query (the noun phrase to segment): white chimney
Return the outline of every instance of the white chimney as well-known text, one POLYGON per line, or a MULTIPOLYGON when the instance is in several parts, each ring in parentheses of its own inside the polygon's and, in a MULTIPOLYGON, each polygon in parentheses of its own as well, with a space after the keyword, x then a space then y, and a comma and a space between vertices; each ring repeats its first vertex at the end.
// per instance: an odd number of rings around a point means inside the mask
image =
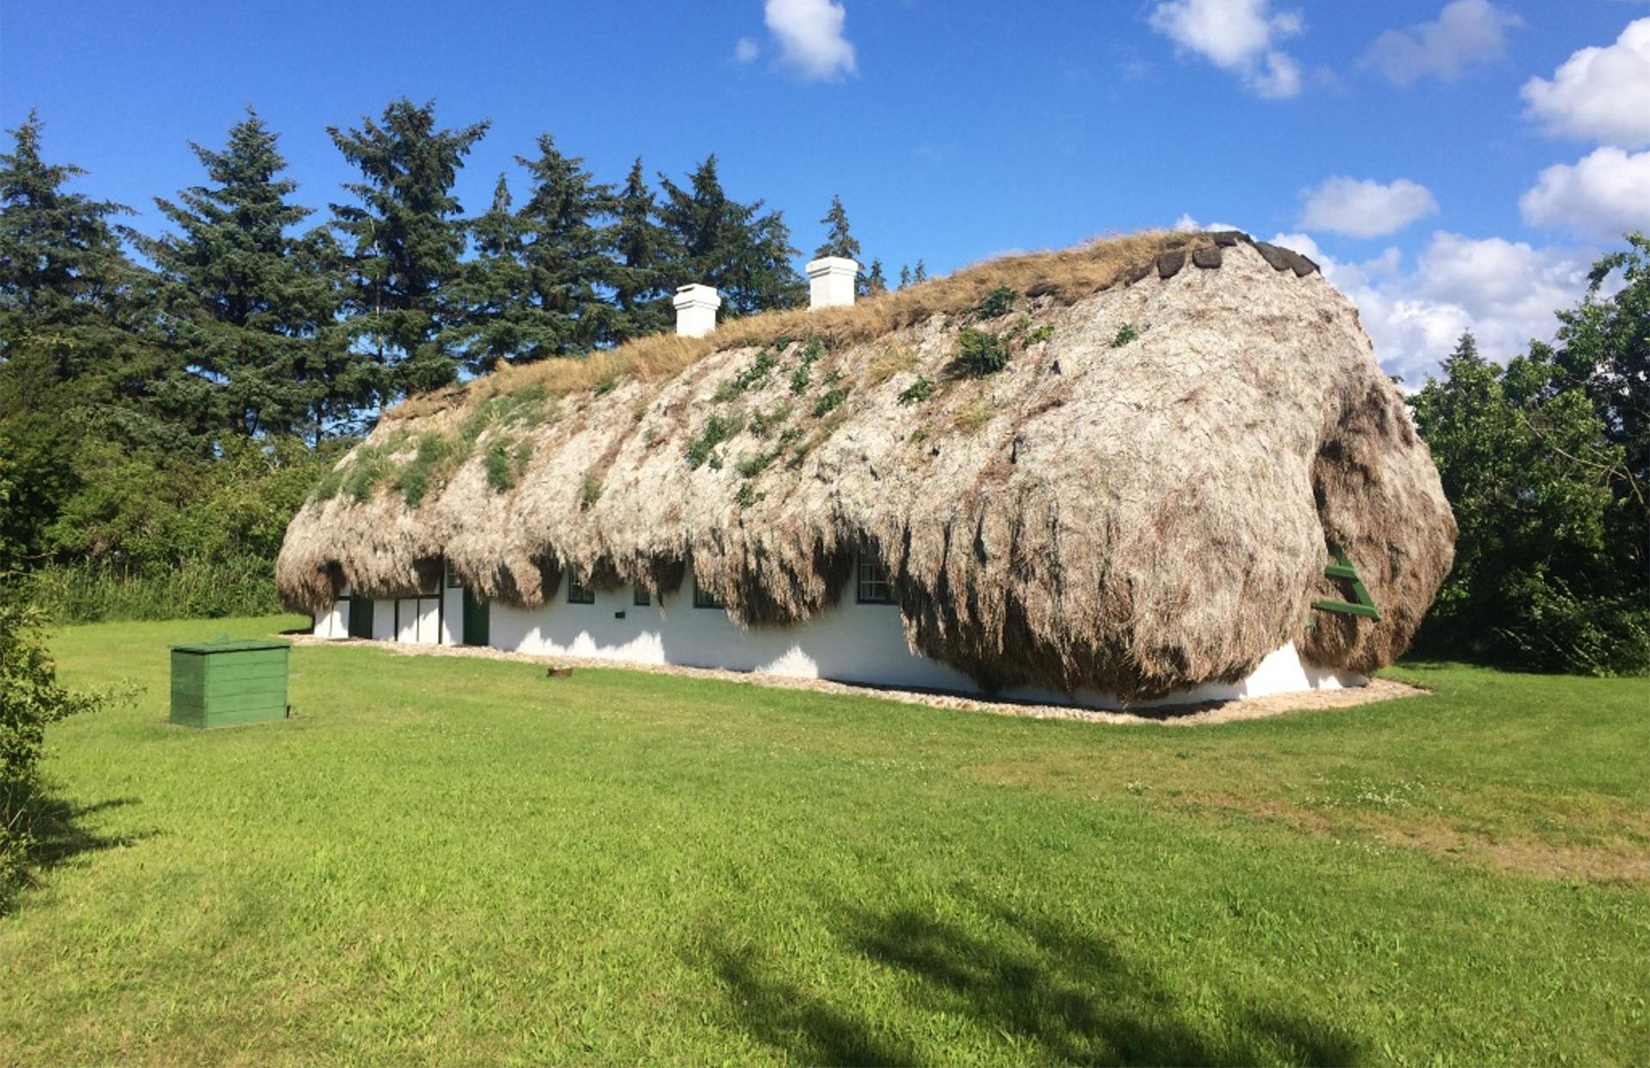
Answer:
POLYGON ((805 270, 810 280, 810 310, 838 306, 850 306, 854 303, 856 278, 859 270, 859 264, 851 258, 829 256, 816 259, 806 264, 805 270))
POLYGON ((715 330, 717 312, 722 301, 715 287, 699 284, 689 284, 678 288, 673 300, 677 315, 677 334, 686 337, 704 337, 715 330))

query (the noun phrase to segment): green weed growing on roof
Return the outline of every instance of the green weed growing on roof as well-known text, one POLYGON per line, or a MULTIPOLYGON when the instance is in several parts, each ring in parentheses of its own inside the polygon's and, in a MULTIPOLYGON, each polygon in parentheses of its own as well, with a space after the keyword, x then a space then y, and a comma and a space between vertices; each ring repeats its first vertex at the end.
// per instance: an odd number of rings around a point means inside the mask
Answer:
MULTIPOLYGON (((699 434, 689 441, 685 457, 691 470, 696 469, 711 459, 714 447, 737 434, 744 427, 744 414, 736 412, 726 415, 714 414, 704 423, 699 434)), ((712 468, 719 467, 719 463, 713 463, 712 468)))
POLYGON ((1006 286, 999 286, 991 291, 985 299, 975 310, 975 316, 980 319, 988 319, 1000 316, 1011 310, 1017 295, 1014 290, 1006 286))
POLYGON ((751 387, 763 381, 778 362, 778 354, 764 348, 750 365, 720 385, 714 395, 714 401, 721 403, 730 401, 751 387))
POLYGON ((898 403, 904 406, 914 405, 928 399, 933 393, 933 383, 920 373, 914 382, 898 395, 898 403))
POLYGON ((972 327, 963 327, 958 334, 958 355, 950 362, 949 369, 956 377, 980 377, 1001 371, 1009 361, 1011 355, 1008 344, 994 334, 972 327))

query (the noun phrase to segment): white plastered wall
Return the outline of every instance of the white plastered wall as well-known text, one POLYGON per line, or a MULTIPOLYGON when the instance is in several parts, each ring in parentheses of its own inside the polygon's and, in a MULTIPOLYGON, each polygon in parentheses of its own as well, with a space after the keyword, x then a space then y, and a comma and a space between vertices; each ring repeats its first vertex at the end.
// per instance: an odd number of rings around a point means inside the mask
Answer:
MULTIPOLYGON (((835 607, 797 626, 742 628, 722 609, 694 608, 691 578, 682 588, 646 606, 635 605, 632 589, 597 590, 593 604, 568 604, 565 582, 551 603, 525 610, 496 603, 490 606, 490 645, 501 649, 551 656, 572 656, 643 664, 696 666, 903 688, 978 693, 976 685, 963 673, 908 649, 897 605, 856 603, 851 579, 835 607)), ((1276 693, 1334 689, 1365 684, 1364 677, 1306 666, 1291 643, 1267 656, 1249 677, 1237 683, 1209 683, 1152 700, 1127 702, 1135 708, 1248 698, 1276 693)), ((412 599, 403 602, 402 641, 462 642, 462 590, 443 587, 444 606, 439 621, 430 598, 422 615, 411 613, 412 599)), ((1124 705, 1112 696, 1091 690, 1071 694, 1031 687, 1013 687, 994 696, 1012 700, 1113 709, 1124 705)), ((392 639, 395 601, 375 602, 374 638, 392 639)), ((317 620, 315 634, 325 637, 344 636, 347 622, 336 608, 317 620)))

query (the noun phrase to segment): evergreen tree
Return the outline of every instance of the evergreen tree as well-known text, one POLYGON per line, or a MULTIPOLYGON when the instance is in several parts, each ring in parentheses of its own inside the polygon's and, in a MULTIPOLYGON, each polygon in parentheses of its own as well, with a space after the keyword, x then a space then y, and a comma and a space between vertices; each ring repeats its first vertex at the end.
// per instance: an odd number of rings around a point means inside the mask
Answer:
POLYGON ((532 313, 524 318, 525 332, 517 359, 527 361, 546 357, 584 354, 613 335, 614 318, 603 295, 614 287, 613 263, 606 254, 609 235, 604 225, 617 206, 611 186, 594 182, 592 174, 582 168, 582 159, 562 156, 549 133, 538 138, 539 158, 516 157, 532 177, 532 193, 518 214, 522 239, 521 257, 527 273, 532 313))
POLYGON ((179 231, 156 239, 138 238, 139 246, 156 265, 164 282, 161 321, 179 362, 191 372, 192 394, 208 420, 238 435, 300 431, 315 439, 340 423, 369 392, 370 366, 350 353, 335 325, 335 280, 328 268, 330 239, 323 230, 295 239, 286 233, 313 212, 288 201, 297 183, 278 176, 285 167, 273 134, 250 108, 247 117, 230 129, 228 147, 221 153, 190 144, 213 184, 183 190, 176 203, 156 197, 156 204, 179 231))
POLYGON ((912 276, 911 280, 913 284, 919 284, 923 282, 927 279, 927 273, 924 261, 919 258, 912 276))
POLYGON ((618 307, 611 339, 616 343, 668 329, 671 319, 670 293, 666 287, 664 272, 669 241, 657 221, 656 201, 645 181, 642 162, 639 156, 632 165, 623 190, 618 194, 610 245, 616 260, 612 267, 614 303, 618 307))
POLYGON ((694 282, 714 286, 721 294, 724 314, 737 315, 794 306, 804 299, 807 286, 791 264, 798 251, 790 245, 790 234, 779 211, 759 214, 764 202, 742 204, 726 196, 717 174, 716 157, 712 154, 691 173, 686 190, 660 175, 664 198, 658 214, 671 243, 669 264, 664 273, 669 289, 694 282))
POLYGON ((911 272, 909 266, 902 264, 900 270, 898 288, 902 289, 911 284, 911 272))
POLYGON ((455 219, 463 210, 451 190, 465 157, 490 127, 486 121, 457 129, 437 129, 433 101, 420 106, 403 97, 389 104, 378 122, 367 116, 358 130, 327 129, 343 156, 360 170, 364 181, 344 185, 360 203, 332 206, 335 228, 349 240, 350 272, 346 304, 354 336, 368 346, 381 365, 394 370, 393 385, 407 391, 438 387, 452 381, 456 371, 448 347, 451 326, 463 316, 463 309, 449 306, 447 287, 462 275, 460 259, 465 243, 464 226, 455 219))
POLYGON ((510 358, 523 350, 528 329, 524 321, 530 314, 529 274, 522 262, 522 222, 514 213, 506 176, 500 172, 488 211, 467 223, 475 256, 463 264, 458 277, 449 288, 449 305, 455 309, 448 339, 472 372, 481 373, 492 369, 499 360, 510 358))
POLYGON ((887 291, 887 284, 883 271, 882 265, 879 259, 873 259, 870 268, 865 280, 866 295, 877 295, 887 291))
POLYGON ((852 236, 847 216, 839 195, 833 195, 830 207, 820 223, 828 228, 826 239, 815 251, 814 257, 840 257, 859 260, 861 253, 860 243, 852 236))
POLYGON ((40 155, 41 122, 32 111, 25 123, 13 131, 14 151, 0 154, 0 417, 55 419, 60 446, 67 448, 93 423, 131 445, 184 450, 201 447, 189 424, 195 417, 178 389, 181 369, 170 364, 153 328, 155 295, 152 276, 126 258, 113 218, 130 209, 67 191, 66 184, 84 171, 71 164, 45 164, 40 155))
POLYGON ((137 280, 110 220, 130 210, 120 205, 91 199, 64 188, 70 180, 86 172, 71 164, 46 164, 39 155, 42 124, 33 110, 23 124, 12 131, 13 151, 0 154, 0 360, 7 374, 7 396, 0 399, 12 408, 43 405, 45 397, 38 392, 75 380, 98 366, 125 340, 115 310, 123 291, 137 280))

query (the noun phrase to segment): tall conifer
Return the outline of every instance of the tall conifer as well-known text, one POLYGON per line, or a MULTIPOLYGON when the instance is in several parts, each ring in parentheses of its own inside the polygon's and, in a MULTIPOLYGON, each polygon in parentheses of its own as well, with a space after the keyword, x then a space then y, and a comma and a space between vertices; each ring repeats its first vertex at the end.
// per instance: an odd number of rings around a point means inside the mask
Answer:
POLYGON ((465 157, 490 127, 487 121, 456 129, 437 129, 433 101, 418 106, 404 97, 388 105, 379 121, 364 117, 360 129, 327 128, 344 157, 359 169, 364 180, 344 185, 358 203, 332 206, 335 228, 347 237, 351 271, 347 305, 354 333, 384 366, 394 368, 394 384, 405 390, 428 389, 453 381, 456 366, 449 350, 450 328, 464 312, 448 304, 448 286, 461 276, 460 258, 465 246, 464 228, 458 217, 463 209, 451 191, 465 157))
POLYGON ((670 288, 694 282, 715 286, 721 294, 724 314, 740 315, 797 305, 803 300, 807 287, 790 262, 798 253, 790 243, 790 232, 778 210, 759 215, 764 201, 743 204, 729 198, 721 186, 714 153, 692 171, 686 190, 660 174, 664 200, 660 208, 661 221, 671 240, 671 259, 667 274, 670 288))
POLYGON ((250 108, 247 117, 230 129, 227 147, 221 152, 190 144, 212 184, 185 189, 175 202, 156 197, 156 204, 177 230, 158 238, 139 238, 140 247, 156 265, 163 279, 161 320, 169 342, 193 374, 198 396, 214 421, 236 435, 300 431, 313 440, 330 428, 347 427, 352 407, 367 398, 371 367, 350 352, 334 322, 337 301, 329 235, 323 229, 297 238, 288 234, 313 211, 289 201, 298 183, 278 176, 286 168, 274 134, 250 108))
POLYGON ((611 237, 611 247, 615 262, 613 266, 613 299, 618 308, 611 340, 618 342, 664 330, 670 326, 671 307, 664 274, 669 241, 658 222, 656 200, 644 177, 642 162, 638 156, 629 171, 623 190, 618 194, 611 237))

